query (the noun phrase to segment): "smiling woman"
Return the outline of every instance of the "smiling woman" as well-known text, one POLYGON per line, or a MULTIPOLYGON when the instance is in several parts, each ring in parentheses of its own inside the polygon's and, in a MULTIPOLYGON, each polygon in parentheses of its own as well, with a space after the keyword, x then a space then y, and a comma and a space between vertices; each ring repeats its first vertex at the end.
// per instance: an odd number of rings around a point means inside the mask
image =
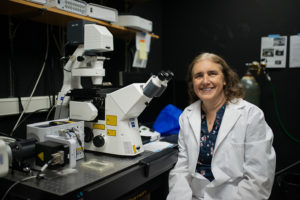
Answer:
POLYGON ((228 65, 225 60, 218 56, 214 54, 208 53, 203 53, 196 57, 193 61, 188 70, 188 77, 189 87, 190 101, 191 103, 199 99, 201 100, 202 104, 202 110, 205 111, 208 130, 210 130, 213 128, 213 124, 216 118, 216 113, 226 102, 230 101, 234 98, 242 98, 244 95, 244 91, 239 85, 239 80, 238 76, 228 65))
POLYGON ((275 152, 272 146, 273 136, 273 132, 265 121, 263 112, 256 106, 242 99, 244 93, 243 89, 239 86, 239 80, 238 76, 221 57, 210 53, 203 53, 196 57, 192 62, 188 70, 188 86, 191 105, 184 110, 179 119, 180 129, 178 140, 179 151, 177 163, 174 168, 170 173, 169 180, 169 191, 168 200, 183 199, 191 200, 194 199, 209 200, 220 199, 233 199, 237 200, 250 199, 257 199, 261 200, 269 198, 274 180, 275 170, 275 152))
POLYGON ((193 68, 192 73, 193 88, 196 95, 202 100, 203 104, 212 107, 210 106, 220 107, 224 104, 226 100, 223 88, 226 84, 222 71, 222 69, 221 65, 213 62, 209 60, 201 60, 195 64, 193 68))
POLYGON ((239 85, 240 81, 238 75, 232 70, 224 59, 217 55, 210 53, 203 53, 194 58, 194 59, 190 65, 189 66, 187 74, 188 90, 189 95, 190 99, 190 103, 197 101, 200 97, 195 94, 194 89, 193 81, 194 77, 194 68, 196 68, 198 64, 205 61, 207 63, 201 63, 207 65, 207 67, 214 65, 219 67, 219 71, 218 69, 217 72, 221 71, 224 79, 224 87, 223 87, 226 100, 226 101, 230 101, 236 98, 240 98, 244 97, 244 92, 243 88, 239 85))

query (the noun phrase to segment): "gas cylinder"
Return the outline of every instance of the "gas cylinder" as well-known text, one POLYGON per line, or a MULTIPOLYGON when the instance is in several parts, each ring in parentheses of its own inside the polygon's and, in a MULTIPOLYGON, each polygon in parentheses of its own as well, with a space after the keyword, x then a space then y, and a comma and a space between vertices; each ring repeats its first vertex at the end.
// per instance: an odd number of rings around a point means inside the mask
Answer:
POLYGON ((260 87, 255 78, 251 73, 252 72, 247 71, 243 77, 241 79, 241 84, 244 86, 245 90, 245 95, 244 99, 249 102, 254 104, 258 106, 260 106, 260 87))

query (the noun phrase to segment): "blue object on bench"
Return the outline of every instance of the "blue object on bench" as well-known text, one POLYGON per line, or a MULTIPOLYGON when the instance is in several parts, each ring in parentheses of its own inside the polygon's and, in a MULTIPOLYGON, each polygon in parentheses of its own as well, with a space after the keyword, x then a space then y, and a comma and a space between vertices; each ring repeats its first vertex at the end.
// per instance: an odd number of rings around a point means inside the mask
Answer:
POLYGON ((182 110, 171 104, 168 104, 167 106, 162 109, 155 121, 153 125, 153 129, 158 132, 161 133, 161 136, 165 136, 174 134, 178 134, 180 128, 178 120, 179 120, 179 116, 181 115, 182 111, 182 110))

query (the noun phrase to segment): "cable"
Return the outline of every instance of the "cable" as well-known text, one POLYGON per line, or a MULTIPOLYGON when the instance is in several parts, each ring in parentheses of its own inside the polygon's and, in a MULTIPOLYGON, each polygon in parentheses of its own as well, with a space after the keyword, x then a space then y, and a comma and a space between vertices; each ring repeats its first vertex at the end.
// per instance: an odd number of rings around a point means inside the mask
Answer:
POLYGON ((297 139, 288 132, 283 123, 281 120, 278 109, 278 106, 276 96, 275 90, 273 84, 271 80, 271 78, 268 73, 264 70, 264 74, 265 74, 267 79, 270 84, 272 89, 272 93, 274 102, 274 105, 276 116, 283 131, 287 136, 295 142, 300 144, 300 140, 297 139))
POLYGON ((25 117, 20 121, 18 126, 15 128, 19 127, 20 123, 21 124, 34 114, 40 112, 48 111, 50 109, 46 108, 41 108, 43 109, 39 109, 32 112, 25 117))
POLYGON ((65 98, 69 92, 68 90, 65 95, 63 97, 62 102, 59 109, 59 114, 58 119, 60 119, 61 113, 61 112, 65 98))
POLYGON ((14 39, 16 35, 17 30, 21 24, 22 23, 20 23, 16 25, 12 22, 12 19, 10 15, 8 18, 8 29, 9 47, 9 53, 10 53, 8 61, 9 65, 9 79, 10 95, 11 97, 15 96, 15 85, 18 85, 14 82, 16 82, 15 77, 15 70, 13 64, 14 50, 13 45, 14 47, 14 39), (14 24, 15 26, 14 31, 13 28, 14 24))
POLYGON ((48 96, 49 100, 49 104, 51 108, 54 104, 54 101, 52 101, 51 96, 51 95, 48 96))
POLYGON ((276 177, 277 176, 282 173, 295 166, 299 164, 300 164, 300 160, 297 161, 292 164, 288 166, 283 169, 280 170, 275 173, 276 177))
POLYGON ((0 135, 7 136, 9 136, 9 134, 5 133, 1 131, 0 130, 0 135))
POLYGON ((38 175, 27 177, 25 178, 15 182, 15 183, 11 185, 7 191, 6 191, 1 200, 5 200, 6 197, 11 190, 18 184, 27 180, 29 180, 35 178, 40 179, 41 177, 41 173, 46 170, 51 163, 53 163, 54 159, 53 157, 52 159, 51 159, 46 163, 42 166, 41 170, 36 174, 38 175))
POLYGON ((18 124, 15 128, 15 130, 25 121, 34 114, 41 111, 45 111, 49 110, 46 108, 42 108, 44 109, 40 109, 36 110, 28 115, 29 116, 24 117, 18 124))
POLYGON ((41 178, 41 173, 45 171, 52 162, 53 164, 54 158, 53 158, 48 161, 48 162, 44 164, 38 173, 37 172, 36 178, 39 179, 41 178))
POLYGON ((0 140, 2 140, 7 144, 15 142, 17 140, 14 138, 4 136, 0 136, 0 140))
POLYGON ((56 106, 55 103, 50 109, 47 115, 45 120, 48 121, 48 119, 53 110, 56 106))
POLYGON ((78 129, 73 127, 70 131, 70 132, 74 133, 75 137, 76 137, 77 141, 81 148, 83 153, 84 159, 86 162, 87 160, 87 159, 86 155, 84 151, 83 144, 80 138, 76 132, 79 132, 78 129))
POLYGON ((47 24, 46 37, 46 51, 43 65, 37 80, 34 87, 32 91, 29 99, 26 104, 25 109, 23 110, 16 123, 10 134, 10 136, 12 136, 20 121, 24 114, 27 110, 32 99, 34 93, 36 89, 42 75, 46 65, 46 61, 48 56, 49 45, 49 41, 48 26, 47 24))
POLYGON ((6 191, 1 200, 4 200, 10 191, 18 184, 25 181, 38 177, 36 176, 29 176, 31 177, 27 177, 21 180, 17 181, 9 187, 10 188, 6 191))
POLYGON ((63 54, 62 45, 58 43, 58 42, 54 34, 52 34, 54 42, 56 46, 58 51, 59 51, 60 56, 64 55, 63 54))
POLYGON ((60 30, 60 27, 59 30, 59 38, 58 41, 54 34, 52 34, 54 42, 60 55, 60 56, 64 56, 65 52, 64 53, 65 48, 69 43, 70 42, 66 42, 64 45, 64 40, 61 39, 65 37, 60 35, 63 35, 63 30, 60 30))
POLYGON ((82 150, 85 162, 86 160, 87 162, 87 158, 83 147, 82 142, 78 135, 76 135, 78 134, 74 132, 75 135, 78 143, 80 146, 82 150))

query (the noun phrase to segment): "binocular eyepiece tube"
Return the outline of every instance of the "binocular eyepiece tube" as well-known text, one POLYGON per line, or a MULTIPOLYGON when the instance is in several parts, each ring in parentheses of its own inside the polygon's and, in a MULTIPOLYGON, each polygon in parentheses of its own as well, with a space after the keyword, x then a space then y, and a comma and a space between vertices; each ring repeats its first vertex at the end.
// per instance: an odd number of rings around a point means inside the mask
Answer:
POLYGON ((157 74, 157 76, 153 75, 146 83, 143 88, 143 94, 149 98, 157 97, 161 96, 161 95, 165 90, 169 81, 174 77, 174 73, 169 70, 167 71, 162 71, 157 74))

